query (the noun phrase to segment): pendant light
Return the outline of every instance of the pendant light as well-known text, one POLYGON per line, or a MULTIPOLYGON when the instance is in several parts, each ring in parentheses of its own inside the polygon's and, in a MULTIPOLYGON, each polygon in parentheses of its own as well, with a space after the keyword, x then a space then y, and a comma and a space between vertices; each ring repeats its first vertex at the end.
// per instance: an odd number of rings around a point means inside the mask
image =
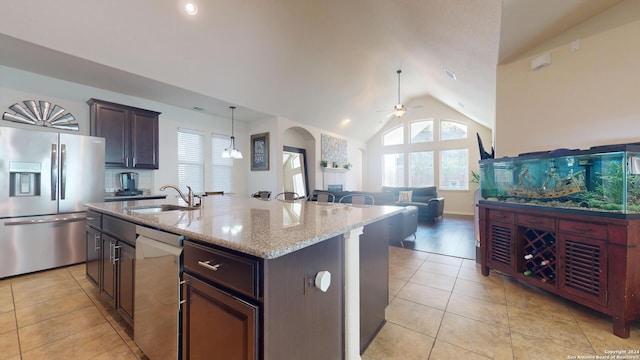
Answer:
POLYGON ((222 158, 242 159, 243 157, 241 152, 237 149, 235 145, 234 128, 234 111, 236 107, 234 106, 230 106, 232 117, 232 134, 230 138, 231 142, 230 147, 225 149, 222 154, 222 158))
POLYGON ((397 70, 398 78, 398 102, 394 107, 393 115, 397 117, 402 117, 406 112, 406 108, 400 101, 400 78, 401 70, 397 70))

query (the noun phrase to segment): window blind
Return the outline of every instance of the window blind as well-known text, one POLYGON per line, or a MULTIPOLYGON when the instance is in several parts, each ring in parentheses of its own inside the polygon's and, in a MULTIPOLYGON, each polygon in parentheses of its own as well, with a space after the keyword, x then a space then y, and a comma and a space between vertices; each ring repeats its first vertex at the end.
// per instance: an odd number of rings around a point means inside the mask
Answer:
POLYGON ((178 185, 182 191, 186 194, 187 186, 190 186, 194 192, 199 194, 204 192, 204 137, 203 133, 197 131, 180 128, 178 130, 178 185))
POLYGON ((232 174, 233 158, 222 158, 221 155, 225 149, 230 146, 230 138, 227 136, 216 134, 212 134, 211 138, 212 150, 212 176, 211 191, 217 191, 232 192, 232 174))

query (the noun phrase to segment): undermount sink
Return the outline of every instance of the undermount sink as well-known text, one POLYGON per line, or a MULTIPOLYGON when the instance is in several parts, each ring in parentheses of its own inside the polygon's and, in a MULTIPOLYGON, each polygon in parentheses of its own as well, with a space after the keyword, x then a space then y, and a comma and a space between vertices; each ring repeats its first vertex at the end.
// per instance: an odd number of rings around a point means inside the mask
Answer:
POLYGON ((197 209, 194 207, 190 207, 177 205, 167 204, 161 204, 163 205, 140 206, 136 207, 132 207, 126 208, 126 210, 138 213, 156 213, 172 211, 184 211, 197 209))

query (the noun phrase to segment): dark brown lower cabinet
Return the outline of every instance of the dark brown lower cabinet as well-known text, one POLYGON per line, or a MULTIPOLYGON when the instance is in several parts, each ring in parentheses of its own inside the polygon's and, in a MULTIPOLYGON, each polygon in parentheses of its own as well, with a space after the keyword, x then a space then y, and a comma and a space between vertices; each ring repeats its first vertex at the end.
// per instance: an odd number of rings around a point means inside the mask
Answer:
POLYGON ((93 227, 87 226, 86 229, 86 250, 87 254, 86 265, 86 274, 88 279, 96 285, 98 285, 100 281, 100 266, 102 253, 101 250, 102 243, 101 232, 93 227))
POLYGON ((259 312, 258 306, 248 303, 213 286, 184 273, 184 294, 186 301, 183 306, 183 359, 242 360, 257 359, 259 312))
POLYGON ((183 303, 182 308, 183 326, 182 331, 183 359, 219 359, 230 360, 261 359, 270 360, 293 359, 320 360, 344 358, 344 244, 342 236, 338 236, 274 259, 261 259, 190 240, 184 243, 183 303), (315 275, 322 271, 331 272, 331 284, 325 293, 314 286, 315 275))
POLYGON ((101 269, 100 292, 111 304, 115 306, 116 297, 116 286, 117 282, 116 271, 116 267, 113 254, 117 243, 117 240, 106 234, 102 234, 102 242, 101 269))
POLYGON ((101 294, 112 304, 129 324, 133 326, 134 292, 134 277, 135 255, 135 248, 124 242, 120 241, 109 235, 102 233, 102 243, 100 287, 101 294))
POLYGON ((640 296, 640 264, 636 259, 640 258, 640 219, 627 219, 573 212, 529 208, 525 206, 503 205, 488 202, 479 204, 481 248, 481 263, 483 275, 488 276, 490 269, 496 269, 529 284, 533 285, 611 316, 614 334, 623 338, 630 337, 630 321, 640 319, 640 304, 637 300, 640 296))
POLYGON ((135 248, 123 242, 119 241, 117 245, 115 253, 116 257, 117 289, 116 293, 117 299, 116 303, 118 311, 124 319, 128 321, 131 326, 133 323, 134 299, 134 276, 135 248))
POLYGON ((389 277, 389 257, 390 219, 385 219, 364 227, 363 233, 360 237, 360 309, 360 352, 363 354, 385 323, 385 313, 389 296, 388 287, 389 277))

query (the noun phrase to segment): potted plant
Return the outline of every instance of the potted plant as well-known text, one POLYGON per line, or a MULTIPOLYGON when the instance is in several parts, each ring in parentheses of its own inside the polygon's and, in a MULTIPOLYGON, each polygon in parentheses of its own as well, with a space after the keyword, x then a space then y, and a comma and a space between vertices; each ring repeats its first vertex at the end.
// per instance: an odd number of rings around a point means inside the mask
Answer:
POLYGON ((349 163, 347 163, 343 165, 343 168, 348 170, 350 169, 352 165, 349 163))
POLYGON ((321 160, 320 163, 321 167, 326 168, 328 165, 328 160, 321 160))

